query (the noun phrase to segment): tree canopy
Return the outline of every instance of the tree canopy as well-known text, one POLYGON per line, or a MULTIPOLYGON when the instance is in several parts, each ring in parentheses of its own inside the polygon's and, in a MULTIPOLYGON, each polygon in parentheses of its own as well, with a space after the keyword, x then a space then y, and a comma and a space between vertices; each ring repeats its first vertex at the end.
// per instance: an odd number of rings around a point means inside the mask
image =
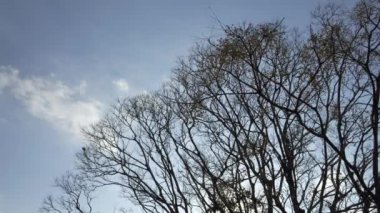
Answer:
POLYGON ((195 46, 191 54, 178 62, 171 79, 158 91, 119 101, 104 119, 85 132, 89 144, 78 153, 78 176, 73 175, 61 181, 72 180, 73 185, 57 184, 64 190, 61 198, 49 197, 44 204, 43 212, 91 212, 91 194, 96 188, 109 185, 119 186, 124 195, 144 212, 219 212, 223 213, 244 212, 376 212, 380 212, 379 132, 380 62, 380 0, 364 0, 358 2, 353 8, 347 9, 331 4, 319 8, 314 12, 308 33, 301 33, 287 28, 282 21, 260 24, 245 24, 234 26, 223 26, 224 35, 218 39, 210 39, 195 46), (70 209, 60 208, 59 203, 69 205, 70 209), (75 202, 64 202, 70 197, 75 202))

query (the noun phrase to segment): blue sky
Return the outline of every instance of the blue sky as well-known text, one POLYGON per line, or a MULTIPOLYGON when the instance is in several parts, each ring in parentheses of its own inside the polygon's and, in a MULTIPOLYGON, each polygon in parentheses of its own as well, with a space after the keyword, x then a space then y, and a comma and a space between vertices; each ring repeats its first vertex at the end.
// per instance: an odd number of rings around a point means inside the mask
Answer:
MULTIPOLYGON (((310 12, 319 4, 326 4, 326 0, 313 1, 301 0, 250 0, 236 0, 232 1, 214 0, 164 0, 160 1, 100 0, 23 0, 0 0, 0 178, 0 213, 37 213, 44 196, 54 190, 52 186, 55 178, 74 167, 74 154, 85 142, 80 133, 80 127, 96 122, 118 97, 132 96, 139 93, 156 89, 169 77, 178 57, 185 57, 195 43, 207 37, 220 35, 219 26, 216 17, 224 24, 236 24, 246 22, 260 23, 285 18, 284 22, 289 26, 305 30, 310 20, 310 12)), ((110 206, 122 207, 120 202, 105 196, 115 191, 104 192, 101 209, 111 211, 110 206)))

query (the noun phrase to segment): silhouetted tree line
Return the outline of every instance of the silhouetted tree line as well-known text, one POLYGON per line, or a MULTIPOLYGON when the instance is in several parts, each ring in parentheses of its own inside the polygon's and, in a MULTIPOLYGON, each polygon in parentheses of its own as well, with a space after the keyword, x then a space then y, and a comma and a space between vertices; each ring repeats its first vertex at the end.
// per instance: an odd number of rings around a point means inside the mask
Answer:
POLYGON ((380 0, 362 0, 350 10, 331 4, 315 10, 308 33, 302 33, 286 28, 282 21, 256 25, 223 26, 224 36, 219 39, 211 39, 196 46, 188 57, 179 61, 170 82, 166 83, 159 91, 119 101, 104 119, 85 132, 89 143, 76 157, 80 161, 76 174, 67 174, 56 182, 63 192, 61 197, 47 197, 42 208, 43 212, 91 212, 92 192, 99 187, 110 185, 119 186, 123 194, 144 212, 218 212, 222 213, 245 212, 296 212, 380 212, 379 145, 380 47, 380 0))

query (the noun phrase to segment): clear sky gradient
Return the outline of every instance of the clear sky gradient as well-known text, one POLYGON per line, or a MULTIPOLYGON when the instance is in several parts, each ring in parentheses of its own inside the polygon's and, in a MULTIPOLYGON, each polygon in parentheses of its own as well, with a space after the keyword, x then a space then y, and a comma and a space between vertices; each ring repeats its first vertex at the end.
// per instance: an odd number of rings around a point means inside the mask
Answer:
MULTIPOLYGON (((80 133, 80 127, 96 122, 118 97, 132 96, 136 94, 157 89, 170 75, 170 71, 175 66, 177 58, 186 56, 194 44, 205 38, 220 34, 217 18, 224 24, 237 24, 244 22, 262 23, 284 18, 285 25, 306 30, 311 18, 310 13, 318 4, 326 4, 325 0, 314 1, 308 0, 229 0, 164 0, 158 1, 132 0, 0 0, 0 189, 0 213, 37 213, 43 199, 46 195, 55 190, 52 186, 55 178, 74 167, 74 155, 85 142, 80 133)), ((107 195, 115 192, 111 190, 99 197, 98 208, 104 212, 113 212, 112 206, 121 207, 122 203, 107 195)), ((346 1, 347 5, 354 1, 346 1)))

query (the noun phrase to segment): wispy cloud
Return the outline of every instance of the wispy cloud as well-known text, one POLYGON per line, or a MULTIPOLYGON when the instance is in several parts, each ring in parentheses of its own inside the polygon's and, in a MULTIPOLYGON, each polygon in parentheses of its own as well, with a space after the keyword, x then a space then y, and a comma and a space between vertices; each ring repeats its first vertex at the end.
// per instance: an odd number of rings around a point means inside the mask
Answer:
POLYGON ((81 128, 89 125, 99 120, 101 115, 102 104, 98 101, 89 99, 84 96, 87 83, 84 80, 80 85, 72 87, 50 77, 22 77, 17 69, 12 68, 12 67, 0 66, 0 92, 9 92, 18 100, 22 102, 30 113, 34 116, 47 121, 55 125, 78 135, 80 134, 81 128))
POLYGON ((127 92, 129 89, 129 85, 125 79, 117 79, 119 80, 115 80, 112 82, 115 87, 120 91, 123 92, 127 92))

